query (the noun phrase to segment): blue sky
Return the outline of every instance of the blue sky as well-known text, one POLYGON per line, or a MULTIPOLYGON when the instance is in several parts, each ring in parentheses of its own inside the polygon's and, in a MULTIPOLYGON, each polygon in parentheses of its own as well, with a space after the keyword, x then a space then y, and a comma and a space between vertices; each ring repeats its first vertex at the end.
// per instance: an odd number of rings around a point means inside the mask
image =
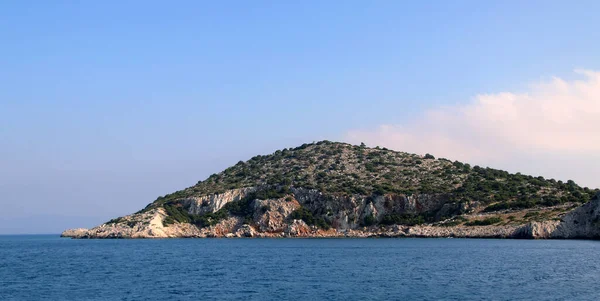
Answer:
MULTIPOLYGON (((439 108, 458 108, 472 103, 480 94, 531 93, 531 83, 548 83, 555 77, 572 84, 582 78, 574 69, 600 70, 600 22, 596 16, 600 8, 598 1, 396 1, 212 1, 98 1, 1 1, 0 12, 0 233, 57 233, 68 227, 90 227, 117 216, 134 212, 161 195, 184 188, 241 160, 280 149, 322 139, 356 142, 362 140, 409 151, 422 151, 414 145, 402 144, 377 130, 383 125, 419 130, 420 121, 439 108)), ((570 171, 544 169, 548 163, 573 159, 571 151, 538 148, 527 144, 529 158, 539 159, 539 165, 522 165, 518 161, 447 152, 461 159, 500 168, 574 180, 589 186, 600 187, 591 166, 583 161, 570 164, 570 171)), ((585 161, 594 159, 595 146, 582 145, 585 161)), ((447 148, 432 149, 432 153, 444 155, 447 148)), ((435 122, 427 122, 427 127, 446 126, 435 122)), ((483 138, 470 138, 476 147, 483 138)), ((595 89, 594 76, 586 81, 595 89)), ((568 136, 581 129, 574 126, 568 136)))

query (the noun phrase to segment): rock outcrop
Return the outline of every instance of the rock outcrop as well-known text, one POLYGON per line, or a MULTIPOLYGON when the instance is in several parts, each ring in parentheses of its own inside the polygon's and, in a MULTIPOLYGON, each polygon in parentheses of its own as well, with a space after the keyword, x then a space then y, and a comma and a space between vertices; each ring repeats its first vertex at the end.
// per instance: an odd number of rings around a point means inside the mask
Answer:
MULTIPOLYGON (((223 220, 214 225, 201 228, 188 223, 176 223, 164 226, 164 220, 167 215, 162 208, 127 216, 91 229, 75 229, 67 230, 60 236, 76 238, 166 238, 183 237, 190 238, 223 237, 227 238, 238 237, 411 237, 498 238, 555 239, 581 238, 592 239, 600 238, 600 196, 566 214, 560 221, 554 220, 528 223, 519 225, 455 226, 448 227, 432 224, 409 226, 400 225, 367 227, 358 225, 357 218, 371 214, 378 218, 400 208, 405 212, 418 212, 424 208, 419 202, 425 199, 433 204, 432 196, 424 196, 412 198, 404 198, 397 196, 385 196, 369 200, 357 198, 337 199, 324 198, 313 190, 300 189, 295 191, 299 198, 282 198, 263 200, 256 199, 252 202, 253 216, 251 224, 247 223, 240 217, 234 216, 223 220), (309 225, 303 220, 289 218, 295 210, 304 206, 315 206, 319 202, 325 202, 317 206, 332 209, 331 218, 335 227, 327 230, 309 225)), ((222 207, 229 202, 238 201, 243 193, 239 190, 226 193, 227 197, 210 197, 199 200, 200 204, 208 200, 217 207, 222 207)), ((428 208, 444 208, 443 201, 440 205, 428 208)), ((197 208, 190 205, 190 211, 196 212, 197 208)))
POLYGON ((252 187, 247 188, 234 189, 218 194, 211 194, 206 196, 186 198, 181 201, 184 206, 189 207, 188 212, 191 214, 198 214, 213 213, 219 210, 225 205, 230 202, 238 201, 240 200, 250 193, 254 192, 258 188, 252 187))
POLYGON ((598 193, 591 201, 573 210, 566 214, 559 220, 554 220, 530 223, 518 229, 514 236, 516 238, 556 239, 600 239, 600 193, 598 193))
POLYGON ((575 209, 563 217, 561 221, 556 227, 556 228, 549 236, 549 238, 575 238, 596 239, 600 239, 600 192, 593 200, 575 209))

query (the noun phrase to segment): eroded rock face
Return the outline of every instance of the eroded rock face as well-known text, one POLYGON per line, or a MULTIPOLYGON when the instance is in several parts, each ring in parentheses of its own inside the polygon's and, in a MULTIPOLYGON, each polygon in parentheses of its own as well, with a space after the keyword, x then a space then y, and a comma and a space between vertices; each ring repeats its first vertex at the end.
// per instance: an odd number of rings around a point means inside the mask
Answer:
MULTIPOLYGON (((324 213, 335 228, 344 230, 358 228, 367 216, 373 216, 379 223, 387 214, 419 214, 429 212, 437 212, 446 206, 448 212, 459 212, 464 205, 456 203, 449 203, 448 197, 443 194, 421 194, 409 196, 398 194, 389 194, 382 196, 371 197, 357 196, 336 196, 324 195, 317 190, 312 190, 301 188, 294 188, 292 191, 295 197, 301 205, 308 208, 312 211, 319 213, 324 213)), ((463 212, 468 212, 465 208, 463 212)))
MULTIPOLYGON (((429 225, 407 226, 400 225, 363 227, 360 222, 367 216, 372 216, 379 221, 387 214, 400 213, 418 214, 425 212, 437 212, 442 215, 457 211, 466 212, 472 209, 472 204, 464 204, 449 203, 444 195, 418 195, 410 197, 402 195, 389 195, 370 198, 353 196, 349 197, 338 197, 326 196, 315 190, 297 188, 292 190, 292 195, 276 199, 262 200, 254 200, 250 205, 253 210, 252 221, 236 216, 231 216, 212 226, 202 228, 186 223, 177 223, 166 226, 162 222, 167 216, 165 210, 161 208, 123 217, 114 222, 101 225, 91 229, 74 229, 63 232, 62 236, 77 238, 158 238, 181 237, 421 237, 514 238, 544 239, 549 238, 600 238, 600 197, 566 214, 561 221, 555 220, 540 222, 533 222, 523 225, 464 226, 442 227, 429 225), (308 225, 304 221, 291 219, 290 214, 302 206, 326 218, 333 227, 327 230, 308 225)), ((228 203, 241 199, 257 189, 247 188, 234 190, 218 195, 182 200, 183 204, 189 206, 189 211, 202 213, 215 212, 228 203)))
POLYGON ((229 190, 223 193, 219 194, 213 194, 201 197, 187 198, 180 200, 185 207, 189 207, 188 212, 191 214, 198 214, 213 213, 217 211, 223 207, 227 203, 240 200, 249 194, 257 190, 257 188, 249 187, 250 188, 245 188, 229 190))
POLYGON ((593 200, 575 209, 563 217, 560 223, 552 233, 551 238, 583 238, 600 239, 600 192, 593 200))
POLYGON ((304 221, 300 220, 293 220, 291 224, 289 224, 285 232, 288 236, 297 237, 306 237, 310 235, 312 231, 311 227, 308 226, 304 221))
POLYGON ((250 225, 244 224, 236 231, 235 236, 238 237, 256 237, 257 235, 257 231, 252 227, 250 225))
POLYGON ((547 238, 562 239, 570 239, 574 238, 589 239, 600 239, 600 193, 593 200, 575 209, 568 213, 559 221, 554 220, 541 222, 532 222, 522 227, 515 233, 514 237, 524 238, 547 239, 547 238))
POLYGON ((256 221, 259 232, 283 232, 288 224, 288 218, 290 214, 301 206, 296 199, 285 200, 287 198, 279 198, 281 199, 263 200, 255 200, 253 204, 254 210, 254 221, 256 221))
POLYGON ((544 222, 531 222, 515 230, 514 235, 513 233, 512 238, 537 239, 544 239, 551 238, 559 223, 559 221, 546 221, 544 222))
POLYGON ((163 219, 167 216, 163 209, 155 209, 139 214, 135 214, 123 217, 119 222, 103 224, 88 230, 84 229, 66 230, 60 235, 64 237, 81 238, 157 238, 180 237, 197 237, 200 232, 198 228, 190 224, 177 224, 167 227, 163 226, 163 219))

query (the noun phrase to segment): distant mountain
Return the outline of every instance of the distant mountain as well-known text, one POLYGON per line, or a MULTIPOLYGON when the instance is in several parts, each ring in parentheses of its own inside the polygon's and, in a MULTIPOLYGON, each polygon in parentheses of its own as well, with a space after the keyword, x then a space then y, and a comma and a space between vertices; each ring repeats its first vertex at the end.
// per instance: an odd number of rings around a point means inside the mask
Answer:
MULTIPOLYGON (((570 237, 561 221, 573 214, 573 210, 593 199, 598 191, 578 186, 572 181, 565 182, 524 175, 452 161, 427 154, 423 156, 385 149, 322 141, 290 149, 279 150, 270 155, 258 156, 237 164, 193 186, 159 198, 135 214, 114 219, 93 229, 78 229, 65 231, 64 236, 77 237, 125 237, 129 238, 172 237, 234 237, 249 236, 270 237, 385 236, 403 236, 516 237, 570 237)), ((571 230, 579 226, 573 224, 566 228, 571 230)))

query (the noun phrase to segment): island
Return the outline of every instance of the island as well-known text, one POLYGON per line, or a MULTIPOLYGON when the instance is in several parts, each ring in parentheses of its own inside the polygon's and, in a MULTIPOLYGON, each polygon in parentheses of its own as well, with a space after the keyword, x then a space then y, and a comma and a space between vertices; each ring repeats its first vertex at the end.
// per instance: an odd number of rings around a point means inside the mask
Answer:
POLYGON ((475 166, 430 155, 418 155, 381 148, 326 141, 320 141, 289 149, 277 150, 273 154, 256 156, 245 162, 241 162, 188 188, 160 197, 136 213, 113 219, 91 229, 71 229, 63 232, 62 237, 83 238, 147 238, 268 237, 456 237, 471 238, 600 239, 600 190, 580 186, 570 180, 566 182, 475 166))

